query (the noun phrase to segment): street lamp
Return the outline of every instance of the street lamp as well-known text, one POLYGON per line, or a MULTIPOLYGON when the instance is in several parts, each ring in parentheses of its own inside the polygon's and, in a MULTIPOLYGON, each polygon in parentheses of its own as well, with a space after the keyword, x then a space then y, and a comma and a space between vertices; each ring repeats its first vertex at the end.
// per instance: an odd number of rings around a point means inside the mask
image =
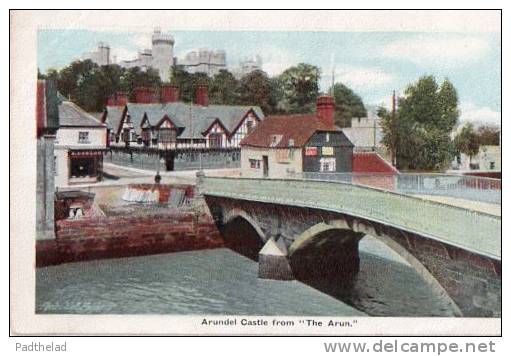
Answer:
POLYGON ((158 184, 161 182, 161 177, 159 168, 160 160, 159 150, 160 138, 160 132, 158 127, 157 130, 157 135, 156 154, 156 174, 154 178, 155 183, 158 184))

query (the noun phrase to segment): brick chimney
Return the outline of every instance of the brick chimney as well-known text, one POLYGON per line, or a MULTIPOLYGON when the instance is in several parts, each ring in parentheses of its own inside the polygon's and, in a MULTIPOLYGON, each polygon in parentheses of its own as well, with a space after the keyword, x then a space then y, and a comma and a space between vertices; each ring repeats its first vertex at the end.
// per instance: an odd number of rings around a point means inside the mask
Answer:
POLYGON ((328 126, 334 128, 334 121, 335 105, 334 98, 330 96, 321 96, 317 98, 317 105, 316 114, 319 119, 328 126))
POLYGON ((138 87, 133 90, 133 94, 135 99, 135 103, 147 104, 150 103, 156 103, 158 102, 155 94, 155 90, 153 88, 147 87, 138 87))
POLYGON ((177 102, 179 99, 179 88, 177 85, 167 84, 162 84, 160 88, 160 99, 161 103, 170 103, 177 102))
POLYGON ((116 93, 116 105, 121 106, 125 106, 128 102, 128 93, 123 91, 120 91, 116 93))
POLYGON ((200 84, 196 86, 195 95, 195 104, 203 106, 207 106, 209 105, 208 86, 207 84, 200 84))
POLYGON ((107 100, 107 106, 116 106, 117 104, 116 95, 114 94, 110 96, 109 96, 107 100))

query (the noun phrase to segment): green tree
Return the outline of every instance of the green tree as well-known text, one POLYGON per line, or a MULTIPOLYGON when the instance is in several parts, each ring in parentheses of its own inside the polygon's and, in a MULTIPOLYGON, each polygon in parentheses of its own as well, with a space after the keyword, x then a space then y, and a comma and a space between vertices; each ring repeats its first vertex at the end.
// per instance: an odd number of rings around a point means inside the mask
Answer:
POLYGON ((285 70, 278 78, 279 84, 283 94, 279 101, 278 105, 282 107, 286 113, 300 113, 313 112, 315 108, 317 98, 319 94, 319 87, 320 69, 316 66, 304 63, 301 63, 296 66, 291 67, 285 70))
POLYGON ((466 154, 469 158, 469 163, 471 163, 472 157, 478 154, 480 146, 480 136, 476 132, 472 124, 466 124, 456 136, 454 140, 454 146, 457 154, 462 153, 466 154))
POLYGON ((206 73, 198 72, 200 73, 189 73, 182 68, 177 67, 172 70, 172 79, 171 83, 179 86, 181 101, 188 102, 192 101, 195 95, 195 89, 198 84, 207 84, 211 85, 210 79, 206 73))
POLYGON ((143 70, 138 67, 132 67, 134 68, 124 69, 119 83, 120 89, 129 93, 132 100, 133 89, 140 87, 149 87, 158 90, 161 84, 161 81, 157 70, 153 68, 147 68, 147 70, 143 70))
POLYGON ((79 88, 82 82, 91 74, 92 70, 98 67, 95 63, 90 60, 83 61, 74 61, 68 66, 60 70, 58 74, 57 87, 61 94, 67 97, 75 98, 75 97, 79 96, 79 88))
POLYGON ((479 137, 480 144, 483 145, 499 145, 500 143, 500 132, 499 128, 485 125, 478 128, 477 133, 479 137))
POLYGON ((209 89, 209 95, 211 103, 216 104, 233 105, 239 103, 239 95, 238 91, 239 83, 232 73, 226 70, 220 70, 218 74, 213 77, 209 89))
POLYGON ((265 72, 258 70, 245 75, 240 81, 239 90, 240 100, 240 104, 247 105, 257 105, 266 113, 272 112, 272 82, 265 72))
POLYGON ((338 126, 345 127, 351 127, 351 119, 355 117, 367 117, 367 112, 361 98, 345 85, 341 83, 334 83, 333 90, 330 88, 329 92, 333 92, 333 95, 335 103, 335 122, 338 126))
POLYGON ((423 76, 417 82, 410 85, 406 88, 404 97, 400 98, 396 114, 390 114, 380 109, 384 137, 383 142, 395 158, 395 165, 401 169, 426 170, 439 170, 444 168, 454 154, 454 147, 450 137, 452 130, 458 119, 459 114, 457 93, 453 85, 446 78, 440 87, 433 76, 423 76))

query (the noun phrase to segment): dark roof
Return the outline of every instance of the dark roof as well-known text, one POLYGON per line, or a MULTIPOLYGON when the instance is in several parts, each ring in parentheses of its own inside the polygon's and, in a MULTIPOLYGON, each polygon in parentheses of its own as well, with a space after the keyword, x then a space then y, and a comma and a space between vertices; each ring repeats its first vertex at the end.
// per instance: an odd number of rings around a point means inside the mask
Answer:
POLYGON ((304 147, 313 134, 318 131, 340 131, 335 127, 329 126, 324 123, 314 115, 289 115, 285 116, 270 116, 256 126, 253 132, 244 138, 239 144, 243 146, 266 147, 304 147), (273 143, 273 136, 277 136, 277 144, 273 143))
POLYGON ((124 107, 114 106, 109 106, 104 110, 106 111, 105 115, 105 119, 104 123, 106 124, 109 129, 113 130, 113 132, 117 132, 118 129, 122 118, 123 110, 124 112, 124 107))
POLYGON ((90 114, 86 112, 77 105, 70 101, 62 101, 58 107, 59 118, 60 122, 60 126, 73 127, 105 127, 106 125, 101 122, 101 121, 90 114))
POLYGON ((353 152, 352 171, 355 173, 381 173, 396 174, 400 172, 377 153, 375 152, 353 152))
MULTIPOLYGON (((263 119, 264 115, 261 109, 256 106, 239 106, 217 105, 202 106, 192 105, 181 102, 161 104, 141 104, 129 103, 125 106, 136 131, 138 134, 145 114, 151 126, 156 126, 165 115, 177 126, 183 129, 180 138, 203 138, 202 133, 217 119, 231 132, 237 127, 242 118, 252 109, 258 118, 263 119)), ((120 107, 108 106, 106 123, 116 131, 119 127, 124 107, 120 107)))

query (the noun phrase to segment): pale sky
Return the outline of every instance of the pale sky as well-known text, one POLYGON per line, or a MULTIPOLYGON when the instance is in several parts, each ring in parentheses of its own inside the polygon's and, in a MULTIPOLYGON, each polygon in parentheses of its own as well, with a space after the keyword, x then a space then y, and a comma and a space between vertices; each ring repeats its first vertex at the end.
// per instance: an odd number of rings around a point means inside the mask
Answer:
MULTIPOLYGON (((233 70, 243 56, 261 55, 263 62, 263 69, 272 76, 291 66, 303 62, 319 66, 322 72, 321 89, 325 90, 331 83, 332 62, 335 69, 335 82, 343 82, 359 94, 367 105, 389 105, 392 91, 403 92, 407 84, 415 81, 424 74, 433 74, 440 83, 446 76, 452 82, 460 95, 461 120, 500 124, 501 116, 501 51, 500 32, 383 32, 271 31, 185 31, 162 27, 163 32, 171 33, 175 37, 174 56, 181 58, 188 50, 200 48, 222 49, 226 50, 229 69, 233 70)), ((39 30, 38 35, 38 66, 43 73, 50 68, 60 68, 81 57, 83 52, 95 50, 99 41, 108 43, 118 60, 134 58, 138 50, 150 48, 151 30, 147 29, 143 32, 97 31, 72 29, 68 30, 39 30)))

